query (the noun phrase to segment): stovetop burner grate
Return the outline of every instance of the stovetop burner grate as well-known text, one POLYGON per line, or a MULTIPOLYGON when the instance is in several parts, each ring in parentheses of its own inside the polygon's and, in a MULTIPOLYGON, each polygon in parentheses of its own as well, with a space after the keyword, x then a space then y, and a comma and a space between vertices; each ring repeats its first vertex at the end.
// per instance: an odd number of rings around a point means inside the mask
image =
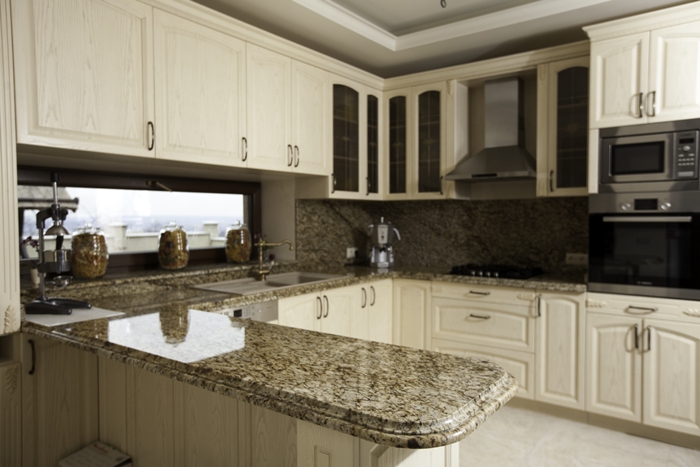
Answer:
POLYGON ((466 265, 454 266, 449 274, 480 277, 506 278, 511 279, 528 279, 543 273, 542 268, 519 268, 510 266, 496 265, 489 265, 467 264, 466 265))

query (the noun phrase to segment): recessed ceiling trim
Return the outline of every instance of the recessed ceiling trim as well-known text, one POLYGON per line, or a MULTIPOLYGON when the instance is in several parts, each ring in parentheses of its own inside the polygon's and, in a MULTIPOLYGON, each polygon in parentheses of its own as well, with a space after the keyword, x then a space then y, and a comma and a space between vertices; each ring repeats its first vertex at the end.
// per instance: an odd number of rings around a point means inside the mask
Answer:
POLYGON ((392 51, 406 50, 447 40, 453 39, 539 19, 608 2, 612 0, 541 0, 507 9, 408 34, 397 36, 330 0, 292 0, 302 6, 392 51))

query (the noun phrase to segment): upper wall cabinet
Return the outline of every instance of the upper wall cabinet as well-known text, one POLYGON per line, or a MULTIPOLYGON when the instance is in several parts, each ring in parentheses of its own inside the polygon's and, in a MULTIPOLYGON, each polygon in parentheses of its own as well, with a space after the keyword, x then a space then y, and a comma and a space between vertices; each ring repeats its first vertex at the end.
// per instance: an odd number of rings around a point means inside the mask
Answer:
POLYGON ((538 97, 537 192, 537 196, 587 196, 588 135, 589 81, 589 57, 579 57, 538 66, 538 97))
POLYGON ((324 71, 295 61, 285 56, 248 43, 247 50, 248 167, 262 169, 324 175, 330 173, 327 161, 328 134, 328 74, 324 71))
POLYGON ((398 90, 385 93, 385 100, 387 109, 385 117, 388 122, 387 161, 387 189, 384 199, 435 199, 444 198, 443 181, 446 157, 446 117, 447 83, 441 83, 419 86, 403 90, 398 90))
POLYGON ((592 35, 591 54, 591 99, 590 128, 599 128, 667 121, 700 117, 700 21, 604 40, 596 41, 592 35))
POLYGON ((380 128, 380 111, 381 101, 379 92, 352 81, 334 75, 331 80, 332 97, 332 156, 332 172, 329 197, 349 199, 381 199, 380 128))
POLYGON ((154 112, 152 8, 134 0, 115 0, 108 2, 101 0, 12 0, 13 39, 16 80, 16 104, 18 143, 74 149, 153 157, 152 125, 154 112))
POLYGON ((157 157, 171 159, 237 166, 245 166, 245 128, 246 120, 245 98, 245 42, 164 12, 155 9, 155 71, 156 87, 157 157))

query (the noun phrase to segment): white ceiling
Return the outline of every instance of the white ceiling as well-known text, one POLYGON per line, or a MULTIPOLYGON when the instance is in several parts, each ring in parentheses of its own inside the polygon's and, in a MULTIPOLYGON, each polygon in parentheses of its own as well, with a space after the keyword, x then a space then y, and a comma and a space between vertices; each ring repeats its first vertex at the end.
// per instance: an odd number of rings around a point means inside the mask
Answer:
POLYGON ((497 57, 587 39, 582 26, 689 2, 691 0, 446 0, 446 8, 442 8, 439 0, 193 0, 198 3, 383 77, 390 77, 497 57))

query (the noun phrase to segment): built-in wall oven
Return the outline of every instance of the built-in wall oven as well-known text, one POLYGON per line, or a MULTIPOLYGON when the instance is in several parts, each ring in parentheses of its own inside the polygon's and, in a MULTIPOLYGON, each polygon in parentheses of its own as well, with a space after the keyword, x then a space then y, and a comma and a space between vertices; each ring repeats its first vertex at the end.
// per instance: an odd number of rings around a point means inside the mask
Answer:
POLYGON ((589 201, 589 291, 700 300, 700 192, 682 192, 612 194, 592 195, 589 201))

